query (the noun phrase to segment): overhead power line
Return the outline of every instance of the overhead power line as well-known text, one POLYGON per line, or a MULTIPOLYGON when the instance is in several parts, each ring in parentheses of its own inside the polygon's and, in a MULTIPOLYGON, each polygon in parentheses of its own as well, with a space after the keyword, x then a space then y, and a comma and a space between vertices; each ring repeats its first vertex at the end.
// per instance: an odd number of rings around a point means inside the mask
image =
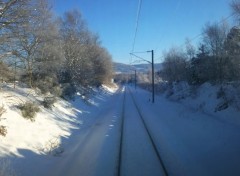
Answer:
POLYGON ((136 23, 134 36, 133 41, 132 48, 131 52, 133 52, 135 48, 135 45, 138 28, 139 22, 140 13, 142 4, 142 0, 139 0, 138 5, 137 15, 136 19, 136 23))
MULTIPOLYGON (((237 14, 233 13, 232 14, 221 20, 217 23, 218 25, 223 23, 231 18, 237 14)), ((191 42, 195 40, 204 34, 204 32, 202 32, 200 33, 189 40, 189 42, 191 42)), ((162 55, 155 60, 159 60, 163 58, 165 56, 162 55)), ((180 45, 180 49, 181 48, 185 46, 185 43, 184 43, 180 45)))

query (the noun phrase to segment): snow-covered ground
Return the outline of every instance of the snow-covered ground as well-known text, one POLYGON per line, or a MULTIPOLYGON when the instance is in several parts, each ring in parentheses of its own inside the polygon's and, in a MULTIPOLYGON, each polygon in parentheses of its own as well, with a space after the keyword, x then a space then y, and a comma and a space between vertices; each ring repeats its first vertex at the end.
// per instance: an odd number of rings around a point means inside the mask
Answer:
POLYGON ((161 96, 167 96, 170 101, 177 102, 185 106, 191 110, 191 111, 201 113, 213 118, 224 121, 226 123, 232 123, 233 125, 240 124, 240 90, 239 85, 234 87, 232 84, 218 85, 212 85, 209 83, 205 83, 199 87, 190 86, 186 83, 182 82, 173 86, 173 87, 169 96, 169 91, 167 91, 161 96), (225 110, 223 107, 221 111, 219 107, 224 104, 226 102, 227 106, 225 110), (218 91, 222 89, 222 92, 218 91))
MULTIPOLYGON (((148 101, 152 93, 137 89, 136 91, 132 89, 135 95, 135 97, 145 118, 157 144, 170 175, 197 175, 201 176, 216 175, 229 175, 234 176, 240 175, 240 169, 239 165, 240 161, 240 112, 235 108, 231 107, 221 111, 215 112, 215 107, 219 102, 221 100, 216 99, 216 90, 213 86, 206 84, 197 91, 195 98, 189 97, 183 99, 176 95, 174 101, 170 101, 164 97, 166 95, 157 96, 154 104, 148 101), (176 98, 179 100, 176 102, 176 98)), ((184 95, 181 91, 180 96, 184 95)), ((186 92, 186 89, 181 90, 186 92)))
POLYGON ((7 175, 11 172, 18 173, 15 175, 38 175, 31 172, 36 172, 41 176, 41 172, 45 172, 46 167, 57 158, 68 151, 72 141, 70 139, 82 129, 87 127, 96 120, 94 118, 104 101, 117 90, 117 87, 111 88, 104 86, 99 90, 95 90, 95 96, 88 100, 83 100, 80 95, 76 97, 75 101, 68 102, 62 99, 58 98, 52 109, 52 110, 44 108, 40 103, 43 99, 44 96, 31 89, 18 86, 14 89, 12 84, 5 84, 1 86, 0 93, 0 105, 3 106, 6 111, 1 118, 0 125, 7 126, 7 133, 6 137, 0 136, 0 175, 7 175), (35 102, 40 106, 40 110, 37 114, 34 122, 23 118, 19 109, 18 106, 27 101, 35 102))
POLYGON ((150 162, 155 163, 156 159, 149 143, 145 132, 137 114, 129 91, 131 91, 155 143, 169 175, 199 176, 224 175, 236 176, 240 174, 240 118, 238 109, 233 106, 221 111, 215 111, 215 107, 222 99, 216 99, 216 92, 214 87, 206 84, 195 92, 195 97, 186 96, 182 97, 183 93, 187 88, 172 96, 170 101, 163 95, 156 96, 154 105, 149 100, 151 93, 138 88, 129 87, 127 92, 124 87, 118 90, 113 90, 103 86, 101 92, 97 91, 96 96, 86 103, 79 97, 73 102, 69 102, 59 99, 54 105, 53 109, 49 110, 42 107, 34 122, 23 119, 20 112, 15 106, 23 101, 30 100, 39 101, 43 98, 28 88, 20 88, 14 89, 9 85, 3 87, 0 94, 1 102, 8 111, 1 117, 5 118, 0 123, 7 126, 8 132, 6 137, 0 137, 0 158, 7 159, 8 167, 13 169, 17 174, 26 176, 35 175, 51 175, 62 176, 66 175, 101 176, 111 176, 116 174, 119 158, 120 137, 122 117, 125 117, 124 124, 121 174, 128 175, 138 172, 138 176, 145 175, 158 175, 160 171, 157 165, 151 165, 150 162), (57 149, 49 153, 49 144, 59 144, 57 149), (126 97, 124 102, 124 91, 126 97))

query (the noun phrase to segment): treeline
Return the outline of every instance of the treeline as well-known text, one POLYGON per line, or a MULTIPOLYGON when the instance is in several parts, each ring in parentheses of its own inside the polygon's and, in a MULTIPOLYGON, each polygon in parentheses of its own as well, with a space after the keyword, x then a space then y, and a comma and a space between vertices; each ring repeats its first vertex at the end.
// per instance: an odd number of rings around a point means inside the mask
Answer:
MULTIPOLYGON (((173 48, 166 52, 164 57, 163 68, 159 73, 162 78, 170 83, 182 81, 185 81, 192 85, 199 85, 205 82, 217 83, 223 83, 240 80, 240 26, 238 25, 231 28, 230 29, 226 21, 222 21, 221 23, 209 23, 204 26, 202 33, 202 39, 197 49, 191 44, 190 40, 186 40, 186 46, 185 50, 178 48, 173 48)), ((238 20, 240 20, 240 1, 238 0, 236 1, 232 1, 231 5, 233 12, 238 20)))
POLYGON ((0 8, 0 67, 2 80, 19 81, 26 83, 31 87, 37 87, 41 89, 43 93, 49 91, 54 93, 58 89, 68 92, 79 87, 98 86, 111 80, 112 76, 112 59, 106 49, 102 47, 98 36, 89 30, 79 11, 68 11, 61 17, 56 17, 53 12, 50 3, 46 0, 0 0, 0 8))

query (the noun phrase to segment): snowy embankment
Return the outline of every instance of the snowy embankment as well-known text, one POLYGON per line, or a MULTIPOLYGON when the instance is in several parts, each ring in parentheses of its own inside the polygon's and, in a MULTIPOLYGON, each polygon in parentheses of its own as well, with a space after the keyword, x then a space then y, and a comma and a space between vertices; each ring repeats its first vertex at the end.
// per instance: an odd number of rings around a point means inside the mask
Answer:
POLYGON ((41 104, 44 98, 44 96, 31 89, 18 86, 15 88, 9 84, 1 85, 0 94, 0 106, 6 110, 0 118, 0 125, 6 126, 7 132, 5 137, 0 134, 0 175, 9 175, 12 171, 21 175, 21 171, 34 169, 36 166, 33 159, 41 156, 52 157, 50 158, 41 157, 43 162, 51 160, 51 158, 54 160, 53 156, 60 156, 68 146, 68 138, 80 129, 90 124, 93 120, 94 116, 89 114, 97 109, 99 104, 108 96, 118 89, 116 88, 108 88, 107 86, 103 86, 99 89, 94 90, 94 96, 87 100, 84 96, 78 95, 74 101, 69 102, 62 99, 58 98, 51 109, 44 108, 41 104), (21 110, 17 107, 21 104, 28 101, 35 102, 41 110, 36 114, 35 121, 31 121, 22 117, 21 110), (23 163, 24 160, 26 164, 23 163))
POLYGON ((182 83, 174 84, 172 88, 167 90, 164 95, 171 101, 178 102, 185 106, 189 108, 194 112, 200 112, 211 117, 216 118, 220 120, 226 121, 228 123, 236 124, 240 125, 240 87, 239 83, 232 84, 214 85, 209 84, 211 83, 206 83, 198 87, 190 86, 184 82, 180 82, 182 83))
POLYGON ((219 87, 208 84, 203 85, 197 89, 193 89, 194 93, 190 93, 189 88, 186 84, 180 86, 176 86, 169 92, 165 92, 165 95, 156 96, 155 102, 153 105, 149 100, 151 93, 140 89, 132 90, 143 115, 146 119, 147 125, 151 128, 151 132, 156 142, 162 158, 170 175, 193 175, 197 176, 208 175, 240 175, 240 170, 239 166, 240 158, 240 120, 239 111, 236 106, 239 94, 235 94, 232 89, 224 87, 225 96, 217 94, 219 87), (231 95, 235 95, 229 103, 227 109, 218 110, 219 104, 230 99, 231 95), (168 98, 165 97, 167 94, 168 98))

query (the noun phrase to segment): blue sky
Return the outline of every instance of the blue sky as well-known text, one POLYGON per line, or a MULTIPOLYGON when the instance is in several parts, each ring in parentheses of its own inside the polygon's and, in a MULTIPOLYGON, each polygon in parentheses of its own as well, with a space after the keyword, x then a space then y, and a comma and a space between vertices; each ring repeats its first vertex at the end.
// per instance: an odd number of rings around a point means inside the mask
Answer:
MULTIPOLYGON (((139 19, 138 31, 136 36, 135 51, 141 51, 154 50, 155 54, 156 62, 161 62, 162 53, 172 47, 181 45, 185 43, 186 38, 192 38, 201 33, 202 29, 207 22, 216 22, 220 21, 231 14, 231 10, 229 6, 230 0, 148 0, 142 0, 142 6, 139 19)), ((57 14, 60 15, 65 11, 73 9, 79 9, 87 23, 90 30, 99 35, 102 42, 102 46, 106 48, 112 56, 115 62, 129 63, 130 59, 129 53, 132 49, 133 40, 135 31, 137 11, 138 7, 138 0, 55 0, 54 7, 57 14)), ((145 54, 139 54, 146 59, 150 59, 149 53, 145 54)), ((192 43, 198 43, 199 38, 192 43)))

